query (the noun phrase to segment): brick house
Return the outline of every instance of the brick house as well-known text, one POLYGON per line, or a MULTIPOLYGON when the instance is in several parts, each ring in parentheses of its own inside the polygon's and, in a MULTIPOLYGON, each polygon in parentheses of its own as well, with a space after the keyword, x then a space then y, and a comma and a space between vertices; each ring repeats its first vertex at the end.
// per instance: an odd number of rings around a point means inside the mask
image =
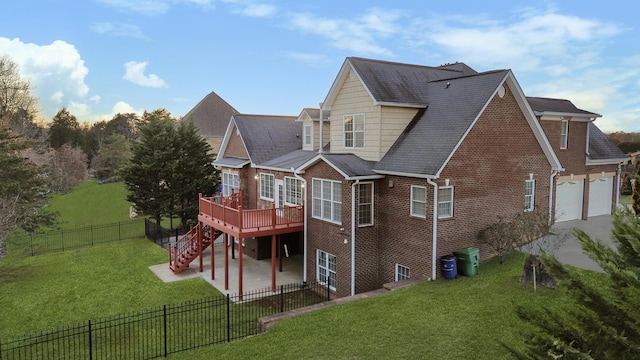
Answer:
POLYGON ((238 243, 244 253, 258 259, 271 256, 275 265, 276 245, 304 254, 304 280, 327 282, 337 298, 380 288, 384 283, 411 278, 435 279, 440 276, 439 258, 457 249, 471 246, 480 248, 482 260, 491 257, 491 251, 477 242, 478 231, 504 216, 541 207, 553 216, 559 208, 564 215, 574 200, 568 199, 563 183, 583 179, 580 219, 602 213, 607 198, 609 214, 618 190, 617 171, 622 157, 592 122, 599 115, 578 109, 566 100, 526 98, 510 69, 479 73, 462 63, 431 67, 350 57, 345 60, 325 99, 317 109, 305 108, 297 117, 233 114, 214 165, 222 169, 223 198, 241 193, 241 208, 267 210, 274 221, 270 229, 277 230, 275 219, 287 209, 304 209, 303 224, 290 233, 279 229, 277 235, 268 232, 266 224, 256 225, 262 232, 251 238, 211 214, 203 214, 202 200, 200 222, 243 237, 238 243), (597 203, 602 207, 593 212, 590 203, 597 203))

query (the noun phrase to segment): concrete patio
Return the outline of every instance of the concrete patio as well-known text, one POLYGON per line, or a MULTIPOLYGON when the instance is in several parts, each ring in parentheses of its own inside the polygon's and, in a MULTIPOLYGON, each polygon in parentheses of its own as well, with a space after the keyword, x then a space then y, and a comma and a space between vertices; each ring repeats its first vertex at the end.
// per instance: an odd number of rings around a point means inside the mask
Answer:
MULTIPOLYGON (((152 266, 148 268, 164 282, 170 282, 199 277, 203 278, 223 294, 239 294, 239 278, 238 274, 239 256, 237 246, 235 259, 231 259, 231 251, 229 247, 229 288, 225 290, 224 251, 224 245, 220 242, 216 242, 213 247, 215 252, 214 261, 215 279, 211 280, 211 247, 205 250, 203 254, 203 272, 199 272, 199 258, 195 259, 186 270, 178 274, 172 273, 167 262, 152 266)), ((272 286, 271 271, 271 259, 256 260, 244 254, 243 259, 243 292, 261 289, 267 289, 272 286)), ((276 286, 303 282, 303 254, 298 254, 287 257, 283 255, 282 264, 282 272, 279 272, 279 262, 276 262, 276 286)))

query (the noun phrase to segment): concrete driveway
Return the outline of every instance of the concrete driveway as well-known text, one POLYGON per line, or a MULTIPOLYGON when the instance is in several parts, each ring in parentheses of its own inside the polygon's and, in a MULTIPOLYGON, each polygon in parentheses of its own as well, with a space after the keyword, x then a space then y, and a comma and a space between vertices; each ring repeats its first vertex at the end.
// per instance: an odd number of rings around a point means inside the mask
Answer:
MULTIPOLYGON (((555 239, 559 239, 566 238, 565 243, 556 250, 551 252, 560 262, 585 269, 602 272, 602 270, 598 264, 583 253, 582 248, 577 239, 572 232, 573 228, 578 228, 582 230, 593 239, 599 239, 613 248, 614 244, 611 236, 612 224, 612 215, 603 215, 583 220, 575 220, 558 223, 556 223, 554 227, 556 234, 555 239)), ((532 253, 536 253, 538 249, 537 242, 544 248, 550 248, 541 244, 542 242, 551 240, 544 238, 534 243, 527 246, 521 250, 532 253)))

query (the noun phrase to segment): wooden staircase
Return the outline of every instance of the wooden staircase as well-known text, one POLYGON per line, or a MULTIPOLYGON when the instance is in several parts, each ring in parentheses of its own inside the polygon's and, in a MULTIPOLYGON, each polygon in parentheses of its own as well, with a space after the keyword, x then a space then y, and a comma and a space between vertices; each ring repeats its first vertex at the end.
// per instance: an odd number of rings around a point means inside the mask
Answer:
MULTIPOLYGON (((187 233, 174 243, 170 243, 168 247, 169 261, 169 267, 176 275, 188 268, 190 263, 199 256, 197 227, 192 227, 187 233)), ((211 232, 209 226, 203 226, 202 251, 209 247, 212 243, 222 232, 218 230, 214 230, 212 239, 211 232)))

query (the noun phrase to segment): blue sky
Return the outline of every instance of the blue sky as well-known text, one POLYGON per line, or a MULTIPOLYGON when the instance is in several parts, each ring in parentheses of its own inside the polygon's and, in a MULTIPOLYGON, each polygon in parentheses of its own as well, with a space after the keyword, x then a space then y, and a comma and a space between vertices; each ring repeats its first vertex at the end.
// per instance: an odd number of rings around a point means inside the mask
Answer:
POLYGON ((9 55, 20 65, 23 76, 30 79, 44 119, 48 121, 64 106, 82 122, 109 120, 117 112, 137 112, 165 108, 177 117, 184 115, 212 90, 242 113, 298 115, 303 107, 316 107, 325 97, 346 56, 353 56, 434 66, 459 61, 479 71, 512 69, 526 95, 569 99, 580 108, 604 115, 595 122, 604 131, 640 131, 640 36, 635 12, 630 10, 627 1, 583 1, 578 3, 541 1, 353 1, 187 0, 85 0, 81 1, 24 0, 3 2, 0 26, 0 55, 9 55))

